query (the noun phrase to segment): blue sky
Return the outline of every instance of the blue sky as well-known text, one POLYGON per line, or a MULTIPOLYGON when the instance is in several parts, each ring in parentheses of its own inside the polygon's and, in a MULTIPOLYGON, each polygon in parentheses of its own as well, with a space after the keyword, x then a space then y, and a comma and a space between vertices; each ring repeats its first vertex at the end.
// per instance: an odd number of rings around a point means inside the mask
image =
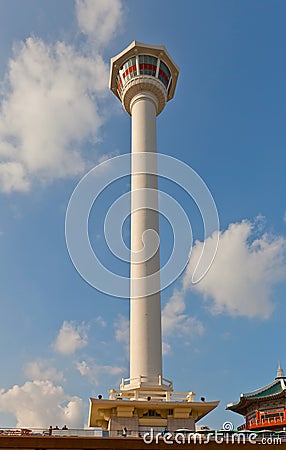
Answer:
MULTIPOLYGON (((1 358, 0 389, 0 426, 44 426, 55 425, 83 426, 87 420, 88 398, 118 386, 121 376, 128 376, 128 301, 103 295, 91 287, 80 277, 71 263, 66 246, 64 228, 66 208, 72 192, 83 175, 104 158, 130 152, 130 119, 108 88, 109 59, 135 40, 153 44, 164 44, 180 69, 176 95, 157 119, 158 150, 183 161, 196 170, 208 186, 216 202, 221 225, 220 247, 211 271, 197 286, 190 285, 192 264, 178 280, 162 293, 164 336, 164 376, 173 380, 176 391, 193 391, 209 400, 221 400, 221 405, 202 422, 218 429, 226 419, 239 426, 243 419, 224 409, 226 404, 239 398, 239 394, 271 382, 275 375, 278 359, 285 367, 285 280, 286 276, 285 135, 285 6, 284 1, 210 0, 140 2, 121 0, 87 1, 0 0, 0 71, 1 81, 0 138, 0 187, 1 311, 0 326, 1 358)), ((129 185, 127 180, 107 193, 91 216, 91 239, 100 256, 106 258, 100 218, 108 201, 112 203, 116 191, 125 192, 129 185)), ((195 241, 203 238, 199 213, 183 192, 161 181, 160 186, 172 194, 190 215, 195 241)), ((172 237, 162 221, 164 244, 162 255, 164 260, 172 244, 172 237)), ((118 264, 111 256, 107 263, 117 269, 118 264)))

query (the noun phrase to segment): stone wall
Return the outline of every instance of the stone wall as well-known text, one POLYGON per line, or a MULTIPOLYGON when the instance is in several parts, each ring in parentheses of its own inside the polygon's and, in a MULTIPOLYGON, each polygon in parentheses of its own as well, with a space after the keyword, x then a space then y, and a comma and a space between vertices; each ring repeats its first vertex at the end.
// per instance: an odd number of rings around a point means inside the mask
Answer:
POLYGON ((127 436, 138 436, 138 417, 134 417, 128 418, 119 417, 113 416, 115 417, 111 417, 109 425, 109 433, 110 437, 115 437, 122 436, 123 428, 127 428, 127 436))
POLYGON ((177 430, 177 429, 186 428, 190 430, 195 430, 195 422, 193 418, 191 417, 183 419, 184 418, 173 418, 169 417, 167 421, 167 425, 168 431, 173 432, 177 430))

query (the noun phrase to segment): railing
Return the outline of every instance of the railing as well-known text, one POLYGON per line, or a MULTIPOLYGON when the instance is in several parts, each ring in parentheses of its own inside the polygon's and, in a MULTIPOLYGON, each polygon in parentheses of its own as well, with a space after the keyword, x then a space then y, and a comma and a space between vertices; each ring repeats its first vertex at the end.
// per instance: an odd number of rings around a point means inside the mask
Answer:
POLYGON ((120 386, 120 389, 123 390, 132 386, 137 387, 139 387, 145 384, 147 384, 146 385, 167 387, 168 389, 172 389, 173 385, 172 381, 165 378, 160 375, 156 377, 139 376, 141 377, 133 378, 122 378, 120 386))
POLYGON ((162 388, 157 390, 149 388, 146 385, 145 389, 138 390, 134 388, 129 390, 117 390, 113 389, 109 390, 109 400, 121 400, 126 399, 135 401, 140 400, 164 401, 169 402, 174 401, 178 401, 193 402, 195 398, 195 392, 176 392, 168 390, 164 390, 163 385, 162 388))
POLYGON ((109 390, 109 400, 121 400, 125 399, 132 400, 141 400, 164 401, 168 402, 173 401, 182 401, 193 402, 195 397, 195 392, 173 392, 173 385, 172 381, 162 377, 163 376, 153 377, 141 376, 136 378, 122 378, 119 390, 113 389, 109 390))
POLYGON ((22 428, 0 428, 0 437, 3 436, 58 436, 88 436, 92 437, 97 436, 102 436, 102 431, 98 429, 60 429, 54 428, 51 430, 47 428, 22 428))
POLYGON ((252 420, 246 423, 246 427, 249 429, 251 429, 263 426, 269 426, 282 425, 286 425, 286 418, 277 416, 278 417, 268 418, 261 418, 257 420, 252 420))
POLYGON ((1 435, 18 436, 24 436, 32 434, 32 430, 30 429, 1 429, 0 432, 0 437, 1 435))
MULTIPOLYGON (((170 444, 172 439, 179 438, 179 443, 192 442, 200 444, 215 441, 218 437, 220 445, 224 438, 228 444, 237 440, 241 443, 247 442, 248 436, 247 432, 219 430, 202 430, 180 429, 176 430, 163 427, 158 427, 141 427, 134 429, 125 428, 118 430, 103 431, 98 429, 73 429, 63 430, 53 429, 51 435, 48 428, 18 428, 0 429, 0 443, 7 437, 23 437, 23 439, 30 437, 40 437, 47 440, 51 437, 88 437, 96 439, 142 439, 146 436, 149 444, 151 439, 158 443, 158 440, 163 440, 166 434, 168 444, 170 444)), ((263 430, 250 433, 252 439, 256 439, 258 444, 260 439, 271 437, 277 438, 272 442, 281 443, 286 441, 286 431, 280 432, 263 430)))

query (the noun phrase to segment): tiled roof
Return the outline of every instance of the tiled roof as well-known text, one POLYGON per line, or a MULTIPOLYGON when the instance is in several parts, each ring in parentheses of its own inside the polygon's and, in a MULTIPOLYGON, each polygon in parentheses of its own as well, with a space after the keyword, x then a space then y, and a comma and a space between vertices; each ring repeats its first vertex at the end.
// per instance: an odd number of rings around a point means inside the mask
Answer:
POLYGON ((280 379, 279 379, 264 387, 254 391, 247 393, 246 393, 242 395, 246 398, 263 398, 271 396, 279 393, 284 391, 285 389, 285 384, 284 380, 280 379))
POLYGON ((246 409, 247 405, 249 405, 254 401, 261 399, 267 399, 272 397, 279 396, 279 394, 286 395, 286 377, 280 378, 275 377, 277 378, 271 383, 261 388, 247 393, 241 394, 239 401, 228 404, 226 409, 242 414, 245 414, 246 409))

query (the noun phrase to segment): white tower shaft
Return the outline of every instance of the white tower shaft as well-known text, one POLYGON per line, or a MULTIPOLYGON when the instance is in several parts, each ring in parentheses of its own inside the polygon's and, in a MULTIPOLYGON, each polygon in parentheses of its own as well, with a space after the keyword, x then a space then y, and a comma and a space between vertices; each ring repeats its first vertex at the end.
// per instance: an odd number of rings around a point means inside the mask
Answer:
POLYGON ((132 154, 131 183, 131 236, 130 281, 130 378, 122 379, 121 390, 137 397, 148 398, 151 391, 156 393, 157 397, 172 390, 172 381, 162 378, 161 300, 160 295, 160 249, 159 226, 157 159, 156 128, 156 116, 162 112, 167 102, 174 96, 179 70, 164 46, 155 46, 134 41, 125 50, 111 59, 110 86, 114 94, 118 97, 127 113, 132 117, 132 154))
MULTIPOLYGON (((154 245, 154 231, 159 237, 158 190, 158 182, 157 175, 149 174, 144 164, 148 164, 143 155, 149 152, 157 153, 156 132, 157 98, 150 92, 142 90, 139 94, 135 95, 131 102, 132 130, 132 155, 139 153, 143 154, 140 162, 143 173, 135 173, 134 160, 132 164, 131 187, 131 271, 130 312, 130 375, 131 381, 141 379, 144 384, 157 385, 161 383, 162 371, 161 311, 160 288, 160 253, 158 248, 154 255, 145 261, 137 262, 136 253, 146 248, 146 252, 154 245), (144 295, 144 283, 146 283, 145 293, 148 293, 148 275, 156 274, 154 289, 156 293, 149 295, 144 295), (148 205, 148 195, 149 197, 152 188, 152 203, 154 209, 147 208, 136 209, 143 205, 148 205), (146 230, 154 230, 151 234, 146 230), (139 288, 138 279, 141 279, 139 288), (142 278, 144 279, 142 291, 142 278)), ((155 174, 158 169, 153 167, 155 174)))

